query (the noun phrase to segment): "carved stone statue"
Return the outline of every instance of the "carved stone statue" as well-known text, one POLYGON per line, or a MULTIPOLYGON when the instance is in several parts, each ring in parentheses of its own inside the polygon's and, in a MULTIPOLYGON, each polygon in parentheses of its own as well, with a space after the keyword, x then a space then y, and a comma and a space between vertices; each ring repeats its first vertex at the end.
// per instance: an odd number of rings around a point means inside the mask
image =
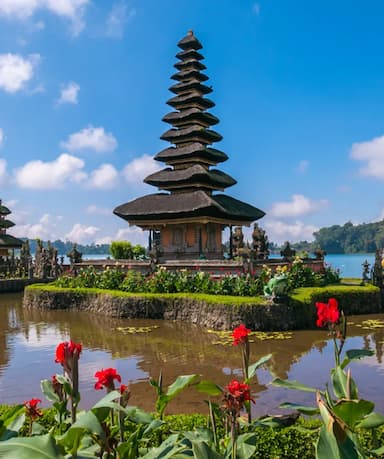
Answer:
POLYGON ((240 256, 241 249, 245 248, 244 247, 244 236, 242 231, 242 227, 238 226, 234 228, 234 231, 232 235, 232 244, 233 256, 240 256))
POLYGON ((67 256, 70 260, 71 266, 72 266, 76 263, 80 263, 82 260, 82 253, 77 250, 77 244, 75 243, 72 248, 70 252, 67 255, 67 256))
POLYGON ((383 267, 382 263, 383 261, 382 254, 380 250, 376 250, 375 256, 375 260, 372 275, 372 284, 378 287, 383 288, 383 267))
POLYGON ((296 254, 296 252, 295 250, 291 248, 290 244, 287 240, 285 243, 285 245, 281 251, 280 250, 280 255, 282 256, 284 260, 289 260, 293 258, 296 254))
POLYGON ((268 245, 268 238, 265 231, 259 227, 255 222, 254 227, 252 234, 252 252, 254 260, 262 260, 267 259, 269 254, 268 245))

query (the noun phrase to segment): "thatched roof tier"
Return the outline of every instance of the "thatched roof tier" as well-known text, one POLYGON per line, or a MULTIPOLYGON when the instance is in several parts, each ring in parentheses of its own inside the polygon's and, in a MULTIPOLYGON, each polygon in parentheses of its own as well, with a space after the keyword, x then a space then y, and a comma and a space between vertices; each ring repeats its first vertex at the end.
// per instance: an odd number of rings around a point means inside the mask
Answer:
POLYGON ((187 35, 182 39, 179 41, 177 45, 182 49, 186 50, 187 49, 192 49, 197 50, 202 49, 202 45, 198 39, 194 36, 193 31, 188 31, 187 35))
POLYGON ((196 107, 202 110, 206 110, 215 106, 215 103, 209 99, 203 97, 199 92, 195 91, 191 91, 190 93, 183 95, 178 95, 168 100, 167 104, 171 106, 177 110, 187 109, 192 107, 196 107))
POLYGON ((193 90, 198 93, 202 95, 204 94, 208 94, 212 92, 212 88, 200 83, 201 82, 197 79, 189 79, 186 81, 182 81, 174 85, 169 88, 170 91, 176 94, 184 94, 189 93, 193 90))
POLYGON ((5 216, 5 215, 9 215, 11 212, 9 208, 3 205, 1 205, 1 200, 0 202, 0 215, 5 216))
POLYGON ((188 79, 196 79, 201 82, 206 81, 210 78, 208 76, 200 72, 200 69, 196 69, 192 67, 193 68, 188 68, 184 70, 180 71, 176 73, 171 76, 171 79, 178 81, 184 81, 188 79))
POLYGON ((203 112, 195 107, 194 107, 181 111, 182 112, 177 111, 169 113, 162 118, 162 121, 166 122, 176 127, 182 126, 186 124, 199 124, 205 127, 208 127, 216 124, 220 121, 217 117, 207 112, 203 112))
POLYGON ((6 234, 0 234, 0 248, 6 248, 10 249, 17 248, 21 248, 23 244, 23 241, 10 235, 6 234))
POLYGON ((235 185, 237 182, 233 178, 221 171, 217 170, 209 170, 201 165, 195 163, 193 166, 182 169, 176 169, 167 168, 149 175, 144 181, 148 184, 153 185, 165 190, 177 190, 181 188, 189 188, 219 190, 223 190, 228 187, 235 185))
POLYGON ((177 145, 178 144, 189 142, 198 142, 207 145, 222 140, 222 136, 218 133, 212 130, 206 129, 198 125, 194 125, 186 127, 177 129, 170 129, 163 134, 160 138, 163 140, 166 140, 177 145))
POLYGON ((248 224, 264 216, 264 212, 253 206, 226 195, 211 195, 201 190, 188 193, 168 194, 161 193, 153 194, 138 198, 128 203, 119 206, 114 209, 114 213, 129 222, 141 226, 155 226, 156 221, 160 224, 169 224, 176 220, 185 221, 219 221, 226 225, 235 224, 248 224))
POLYGON ((202 63, 199 61, 195 59, 187 59, 189 60, 181 61, 178 62, 173 66, 177 69, 181 71, 182 70, 190 69, 201 70, 206 70, 206 66, 202 63))
POLYGON ((158 153, 154 158, 157 161, 165 162, 170 165, 176 163, 185 162, 189 161, 191 163, 194 158, 196 162, 215 165, 217 163, 226 161, 228 157, 225 153, 213 148, 207 147, 203 144, 195 142, 184 146, 172 147, 167 148, 158 153))
POLYGON ((189 49, 181 51, 180 52, 176 54, 176 57, 182 61, 190 60, 192 60, 190 59, 199 61, 204 59, 204 56, 192 49, 189 49))
POLYGON ((9 220, 5 219, 0 219, 0 229, 7 229, 12 227, 15 226, 15 223, 9 220))

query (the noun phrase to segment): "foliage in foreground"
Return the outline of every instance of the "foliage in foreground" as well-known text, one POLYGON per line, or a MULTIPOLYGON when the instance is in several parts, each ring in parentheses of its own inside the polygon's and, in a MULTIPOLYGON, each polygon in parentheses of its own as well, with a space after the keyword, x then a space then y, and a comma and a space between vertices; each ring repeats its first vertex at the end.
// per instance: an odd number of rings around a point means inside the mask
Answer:
MULTIPOLYGON (((340 282, 339 274, 327 266, 324 273, 315 273, 298 258, 297 258, 289 269, 280 266, 274 273, 265 265, 257 277, 247 274, 240 273, 228 275, 218 276, 203 271, 191 272, 185 270, 171 271, 161 267, 149 276, 134 270, 123 271, 115 268, 98 271, 93 267, 81 269, 77 275, 67 274, 59 278, 55 283, 58 287, 80 288, 82 287, 89 288, 114 289, 134 293, 200 293, 218 295, 245 296, 253 296, 262 295, 266 290, 266 286, 274 284, 274 280, 278 279, 279 285, 283 285, 284 294, 298 287, 323 286, 340 282)), ((272 295, 276 293, 273 287, 267 292, 272 295)))

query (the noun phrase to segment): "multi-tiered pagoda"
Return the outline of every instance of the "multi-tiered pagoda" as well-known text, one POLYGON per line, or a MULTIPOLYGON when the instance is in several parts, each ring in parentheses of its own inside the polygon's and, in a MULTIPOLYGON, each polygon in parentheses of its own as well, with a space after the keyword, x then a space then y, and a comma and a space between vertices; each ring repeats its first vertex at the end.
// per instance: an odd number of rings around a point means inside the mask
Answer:
POLYGON ((8 234, 5 233, 8 231, 6 230, 16 225, 11 221, 6 218, 11 212, 8 207, 2 205, 2 201, 0 199, 0 257, 7 256, 9 255, 9 249, 18 249, 22 247, 23 241, 8 234))
POLYGON ((222 232, 225 227, 236 225, 248 225, 266 214, 257 208, 224 194, 215 194, 235 184, 236 180, 220 170, 210 168, 228 159, 226 154, 209 146, 213 143, 221 140, 223 136, 209 128, 219 122, 218 118, 207 111, 215 105, 206 95, 212 92, 211 87, 203 83, 209 78, 202 72, 206 68, 202 61, 203 57, 198 51, 203 47, 193 32, 189 32, 178 44, 181 51, 175 56, 180 60, 175 65, 177 71, 171 78, 177 82, 169 89, 176 95, 166 102, 175 110, 164 116, 163 120, 173 126, 160 137, 173 145, 161 151, 155 156, 156 160, 165 163, 167 167, 146 177, 143 182, 159 188, 162 192, 141 197, 116 208, 114 213, 130 223, 150 232, 150 247, 155 242, 160 247, 163 260, 178 259, 195 259, 199 258, 218 259, 223 258, 222 245, 222 232))

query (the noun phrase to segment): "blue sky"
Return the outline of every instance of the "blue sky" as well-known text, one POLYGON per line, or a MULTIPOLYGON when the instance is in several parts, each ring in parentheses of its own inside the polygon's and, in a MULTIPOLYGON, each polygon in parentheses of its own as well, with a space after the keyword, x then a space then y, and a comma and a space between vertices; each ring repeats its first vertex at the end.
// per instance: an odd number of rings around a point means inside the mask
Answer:
POLYGON ((10 218, 17 224, 9 234, 54 240, 58 238, 85 243, 127 239, 135 243, 146 241, 146 234, 112 214, 113 208, 143 194, 156 192, 156 188, 142 184, 143 178, 162 164, 153 162, 152 156, 168 145, 158 138, 169 127, 160 120, 171 109, 167 104, 178 41, 192 28, 202 43, 209 82, 214 91, 210 96, 217 105, 211 110, 221 121, 215 128, 224 138, 216 147, 228 154, 229 160, 219 166, 239 182, 225 192, 264 210, 268 215, 258 222, 274 242, 312 240, 312 233, 320 227, 335 224, 373 222, 384 218, 384 66, 382 58, 384 2, 377 0, 364 3, 354 0, 311 2, 304 0, 231 0, 0 0, 0 196, 13 212, 10 218))

